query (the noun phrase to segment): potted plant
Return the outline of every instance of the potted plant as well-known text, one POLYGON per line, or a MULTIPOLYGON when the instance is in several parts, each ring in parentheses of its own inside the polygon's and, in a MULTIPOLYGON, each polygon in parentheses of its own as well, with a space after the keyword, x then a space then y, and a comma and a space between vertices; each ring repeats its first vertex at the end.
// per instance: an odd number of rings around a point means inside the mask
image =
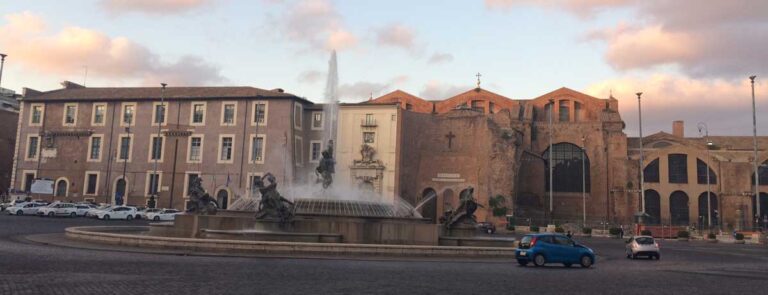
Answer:
POLYGON ((539 232, 539 227, 537 226, 530 226, 529 229, 530 232, 539 232))
POLYGON ((689 231, 681 230, 677 232, 677 240, 680 241, 689 241, 690 235, 689 231))
POLYGON ((613 227, 609 229, 609 234, 611 238, 619 238, 619 235, 621 230, 619 228, 613 227))
POLYGON ((741 233, 736 233, 735 236, 735 244, 745 244, 744 235, 741 233))
POLYGON ((592 232, 592 228, 586 227, 585 226, 582 230, 582 233, 584 237, 591 237, 592 232))
POLYGON ((707 241, 711 243, 715 243, 717 242, 717 238, 715 234, 713 233, 709 233, 707 236, 707 241))
POLYGON ((642 230, 640 234, 644 236, 652 236, 652 232, 649 230, 645 229, 643 230, 642 230))

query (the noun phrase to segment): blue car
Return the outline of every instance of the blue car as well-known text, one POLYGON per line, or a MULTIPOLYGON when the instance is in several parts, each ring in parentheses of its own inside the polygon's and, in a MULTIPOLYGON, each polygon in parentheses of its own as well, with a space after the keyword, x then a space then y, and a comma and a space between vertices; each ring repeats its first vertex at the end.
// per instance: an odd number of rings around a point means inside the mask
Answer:
POLYGON ((594 251, 586 246, 577 243, 571 239, 564 235, 560 234, 544 233, 546 234, 532 234, 524 236, 521 240, 518 247, 515 252, 516 259, 521 266, 525 266, 529 263, 533 263, 536 266, 542 266, 548 263, 561 263, 567 267, 569 267, 574 264, 579 264, 586 269, 595 263, 595 258, 594 251))

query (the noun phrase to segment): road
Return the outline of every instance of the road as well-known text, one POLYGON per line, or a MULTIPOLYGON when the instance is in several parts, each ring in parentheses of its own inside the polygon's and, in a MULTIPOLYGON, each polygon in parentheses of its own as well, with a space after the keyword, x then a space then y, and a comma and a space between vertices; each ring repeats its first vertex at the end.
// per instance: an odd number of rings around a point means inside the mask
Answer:
POLYGON ((663 258, 659 261, 626 259, 623 255, 623 242, 619 240, 594 238, 580 240, 597 251, 599 257, 595 267, 588 269, 549 266, 541 268, 521 267, 511 261, 459 261, 442 259, 422 260, 381 259, 375 260, 296 258, 276 258, 184 256, 81 249, 41 244, 29 241, 24 237, 35 234, 60 233, 68 226, 97 225, 141 224, 141 221, 102 221, 79 218, 49 218, 0 214, 0 294, 460 294, 702 294, 762 294, 768 292, 768 247, 762 246, 666 241, 662 243, 663 258))

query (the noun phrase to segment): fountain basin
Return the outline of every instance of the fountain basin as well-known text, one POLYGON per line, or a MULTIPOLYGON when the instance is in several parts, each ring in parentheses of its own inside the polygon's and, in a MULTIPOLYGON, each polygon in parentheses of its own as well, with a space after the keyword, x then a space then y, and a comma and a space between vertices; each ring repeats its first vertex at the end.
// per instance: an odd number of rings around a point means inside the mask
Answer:
POLYGON ((341 243, 343 235, 337 234, 307 233, 279 232, 256 230, 217 230, 203 229, 202 234, 203 238, 208 239, 241 240, 270 241, 300 242, 309 243, 341 243))

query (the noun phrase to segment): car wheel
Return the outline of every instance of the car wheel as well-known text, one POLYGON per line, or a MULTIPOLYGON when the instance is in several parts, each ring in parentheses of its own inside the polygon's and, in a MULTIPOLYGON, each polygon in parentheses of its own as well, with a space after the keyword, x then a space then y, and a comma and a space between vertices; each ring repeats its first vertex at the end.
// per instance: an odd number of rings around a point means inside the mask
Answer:
POLYGON ((656 253, 658 254, 654 254, 654 258, 657 260, 660 260, 660 254, 656 253))
POLYGON ((103 219, 105 220, 109 220, 110 218, 110 216, 108 215, 104 215, 103 219))
POLYGON ((55 213, 53 212, 49 212, 48 215, 50 217, 54 217, 55 215, 55 213))
POLYGON ((23 211, 22 210, 18 210, 16 213, 16 215, 21 216, 23 215, 23 211))
POLYGON ((159 221, 160 219, 160 217, 158 216, 156 216, 152 219, 155 221, 159 221))
POLYGON ((536 267, 543 266, 546 262, 546 260, 543 254, 538 254, 534 256, 533 263, 536 267))
POLYGON ((73 212, 69 215, 73 218, 77 217, 77 213, 75 212, 73 212))
POLYGON ((142 219, 141 215, 138 215, 138 213, 135 217, 135 219, 140 220, 142 219))
POLYGON ((517 260, 517 261, 520 266, 527 266, 528 262, 528 260, 520 259, 517 260))
POLYGON ((592 266, 593 262, 592 258, 586 255, 585 255, 581 257, 580 262, 581 267, 586 268, 588 268, 592 266))
POLYGON ((126 220, 129 221, 133 220, 134 217, 132 215, 128 215, 127 217, 126 215, 126 220))

